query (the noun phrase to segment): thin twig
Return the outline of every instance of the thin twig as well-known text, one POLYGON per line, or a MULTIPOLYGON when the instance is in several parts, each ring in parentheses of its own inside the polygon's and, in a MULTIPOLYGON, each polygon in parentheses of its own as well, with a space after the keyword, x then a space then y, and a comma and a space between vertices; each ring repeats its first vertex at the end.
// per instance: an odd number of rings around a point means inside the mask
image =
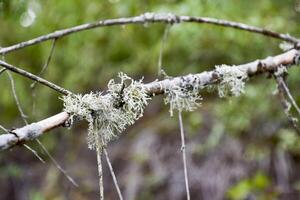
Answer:
POLYGON ((184 170, 184 174, 185 184, 186 190, 187 200, 190 200, 190 196, 189 185, 187 169, 186 152, 185 138, 183 124, 182 120, 182 116, 181 111, 178 112, 179 122, 180 129, 181 141, 181 147, 182 155, 184 170))
POLYGON ((100 143, 100 139, 98 134, 96 134, 96 146, 97 162, 98 170, 99 184, 99 188, 100 200, 104 200, 104 194, 103 177, 103 172, 101 156, 102 154, 102 149, 100 143))
POLYGON ((9 132, 4 126, 0 125, 0 129, 1 129, 8 134, 9 134, 9 132))
POLYGON ((286 95, 287 95, 291 102, 294 107, 299 115, 300 117, 300 110, 298 105, 297 104, 290 91, 286 84, 286 83, 282 77, 281 80, 282 81, 280 81, 284 90, 286 95))
POLYGON ((41 156, 39 156, 39 154, 33 149, 29 146, 25 144, 23 144, 23 146, 33 153, 44 165, 45 163, 45 162, 41 156))
MULTIPOLYGON (((38 75, 40 78, 41 76, 45 71, 48 67, 50 62, 53 55, 53 54, 55 47, 57 39, 54 39, 52 43, 51 50, 50 48, 49 56, 48 56, 46 61, 44 65, 38 75)), ((37 81, 33 82, 30 86, 33 90, 34 89, 37 83, 37 81)))
POLYGON ((0 129, 4 131, 6 134, 10 134, 11 133, 7 130, 9 129, 7 129, 3 126, 0 124, 0 129))
POLYGON ((24 70, 17 67, 9 64, 1 60, 0 61, 0 65, 11 71, 12 71, 26 77, 30 79, 38 82, 52 89, 65 95, 72 94, 71 92, 53 83, 42 78, 24 70))
POLYGON ((278 95, 280 100, 283 107, 284 112, 289 122, 293 127, 296 132, 300 135, 300 129, 297 122, 297 119, 293 117, 291 113, 290 112, 291 105, 289 101, 286 99, 285 94, 286 94, 287 96, 286 91, 284 88, 284 80, 282 76, 275 76, 275 81, 276 79, 277 85, 278 95))
POLYGON ((163 37, 161 42, 161 46, 159 54, 158 63, 158 76, 161 76, 162 68, 163 53, 166 41, 168 37, 171 26, 170 24, 167 24, 164 31, 163 37))
POLYGON ((300 40, 287 34, 283 34, 279 33, 266 29, 256 27, 241 23, 218 19, 206 17, 182 16, 177 15, 170 13, 146 13, 141 15, 132 17, 111 19, 101 20, 96 22, 84 24, 65 29, 60 30, 23 42, 11 46, 0 48, 0 54, 3 54, 30 46, 49 40, 60 38, 70 34, 99 27, 130 24, 160 23, 167 23, 171 24, 176 23, 198 23, 211 24, 220 26, 233 28, 246 31, 264 35, 270 37, 275 38, 289 42, 295 44, 299 44, 300 40))
POLYGON ((2 68, 0 71, 0 76, 4 71, 8 70, 6 68, 2 68))
POLYGON ((103 150, 104 152, 104 156, 105 154, 106 159, 111 175, 113 179, 114 184, 118 194, 120 200, 123 200, 123 198, 118 182, 115 174, 111 163, 109 158, 108 153, 105 147, 103 150))
MULTIPOLYGON (((18 109, 21 116, 21 117, 26 125, 28 125, 27 117, 24 112, 22 108, 18 97, 16 92, 15 83, 13 78, 9 71, 7 71, 8 76, 10 80, 12 90, 14 99, 16 103, 18 109)), ((46 163, 45 162, 37 152, 38 151, 36 151, 27 145, 25 144, 23 144, 23 146, 33 153, 42 163, 46 163)), ((37 138, 36 140, 38 140, 37 138)))
POLYGON ((22 107, 21 107, 19 99, 16 93, 16 90, 14 80, 10 72, 8 71, 7 70, 7 74, 10 80, 11 86, 12 91, 14 99, 18 109, 21 116, 21 117, 26 125, 28 124, 27 117, 23 111, 22 107))
POLYGON ((75 180, 68 174, 66 170, 62 168, 58 162, 56 160, 50 153, 47 149, 42 143, 39 139, 36 139, 36 140, 46 154, 54 164, 57 169, 59 169, 60 172, 66 177, 68 181, 72 183, 75 187, 79 187, 75 180))
MULTIPOLYGON (((58 163, 49 152, 39 139, 36 139, 37 142, 42 148, 47 155, 55 165, 64 175, 74 186, 78 187, 78 184, 74 181, 72 177, 67 174, 67 173, 58 163)), ((25 124, 28 125, 28 121, 26 120, 27 116, 24 113, 17 95, 13 77, 11 75, 9 71, 7 71, 8 76, 10 80, 14 98, 19 111, 22 118, 25 124)), ((30 150, 41 162, 45 163, 43 159, 39 156, 37 152, 28 146, 24 144, 23 144, 26 148, 30 150)))
MULTIPOLYGON (((52 44, 49 54, 45 63, 40 72, 38 76, 41 77, 41 76, 44 72, 47 69, 52 57, 55 47, 57 39, 54 39, 52 43, 52 44)), ((35 111, 36 101, 36 93, 35 89, 38 82, 36 81, 34 81, 30 86, 32 90, 32 101, 33 99, 32 108, 32 113, 34 116, 35 111)))

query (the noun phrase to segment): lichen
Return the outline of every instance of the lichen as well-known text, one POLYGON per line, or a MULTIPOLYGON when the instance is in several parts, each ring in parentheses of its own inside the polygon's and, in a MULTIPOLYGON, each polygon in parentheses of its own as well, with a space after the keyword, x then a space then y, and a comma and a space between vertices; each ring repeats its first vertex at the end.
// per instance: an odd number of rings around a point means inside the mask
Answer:
POLYGON ((282 65, 281 65, 277 67, 275 72, 274 73, 275 76, 277 77, 282 76, 287 73, 287 69, 286 66, 282 65))
POLYGON ((218 89, 218 93, 221 98, 229 96, 238 96, 243 93, 244 93, 245 81, 248 77, 247 73, 243 70, 240 68, 233 66, 222 65, 220 66, 216 66, 216 67, 215 71, 220 75, 221 79, 221 80, 217 87, 218 89))
POLYGON ((283 42, 279 44, 279 48, 284 51, 286 51, 290 50, 294 48, 294 44, 289 42, 283 41, 285 42, 283 42))
POLYGON ((127 126, 131 125, 138 119, 142 117, 144 109, 147 104, 149 97, 141 81, 136 81, 129 77, 123 73, 119 73, 120 83, 117 83, 113 80, 109 81, 108 88, 108 92, 104 94, 100 92, 85 94, 73 94, 65 96, 62 99, 64 103, 64 110, 70 114, 70 120, 72 125, 74 118, 84 119, 88 121, 88 135, 87 139, 89 148, 94 149, 96 148, 96 138, 101 139, 100 144, 105 145, 114 138, 116 138, 121 132, 125 130, 127 126))
POLYGON ((201 88, 198 84, 192 84, 186 83, 183 79, 180 85, 171 85, 170 87, 166 88, 165 89, 165 96, 164 100, 165 104, 169 104, 170 108, 169 111, 171 116, 173 116, 173 110, 184 111, 193 111, 198 108, 201 104, 201 102, 202 98, 199 93, 201 88))

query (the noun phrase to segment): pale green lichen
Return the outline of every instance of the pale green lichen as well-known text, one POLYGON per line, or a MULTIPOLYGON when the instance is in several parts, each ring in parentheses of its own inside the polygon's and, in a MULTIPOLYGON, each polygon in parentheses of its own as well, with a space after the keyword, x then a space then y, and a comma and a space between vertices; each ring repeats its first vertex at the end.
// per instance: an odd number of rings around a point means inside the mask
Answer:
POLYGON ((275 76, 277 77, 282 76, 287 73, 287 69, 286 66, 282 65, 280 65, 280 67, 279 65, 274 73, 275 76))
POLYGON ((279 44, 279 48, 284 51, 286 51, 290 50, 294 48, 294 44, 289 42, 283 41, 285 42, 283 42, 279 44))
POLYGON ((216 67, 215 71, 220 75, 221 79, 220 84, 219 82, 217 86, 218 90, 218 93, 221 98, 229 96, 238 96, 243 93, 244 93, 245 82, 248 77, 247 72, 243 70, 240 68, 233 66, 222 65, 220 66, 216 66, 216 67))
POLYGON ((125 130, 128 125, 132 125, 136 120, 142 117, 144 109, 147 104, 149 97, 141 81, 136 81, 126 75, 127 74, 119 73, 120 83, 115 83, 115 81, 111 80, 108 85, 108 91, 106 95, 100 92, 85 94, 86 95, 78 94, 74 95, 74 94, 65 96, 61 99, 64 101, 64 110, 70 114, 71 125, 74 118, 84 119, 88 121, 89 126, 87 139, 89 148, 94 149, 96 148, 96 138, 101 138, 100 144, 105 145, 114 138, 116 138, 121 132, 125 130))
POLYGON ((166 97, 164 99, 165 104, 169 104, 170 108, 169 111, 171 116, 173 116, 173 110, 184 111, 193 111, 198 108, 201 104, 202 99, 199 93, 201 88, 197 85, 185 85, 184 83, 179 86, 180 85, 173 85, 170 87, 165 89, 165 93, 166 97))

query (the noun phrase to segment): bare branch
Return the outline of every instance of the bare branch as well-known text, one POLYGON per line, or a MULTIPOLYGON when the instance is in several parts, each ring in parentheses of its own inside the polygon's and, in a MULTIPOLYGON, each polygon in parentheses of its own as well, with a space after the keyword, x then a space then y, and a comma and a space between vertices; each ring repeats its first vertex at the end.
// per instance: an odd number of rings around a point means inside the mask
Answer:
POLYGON ((0 71, 0 76, 4 71, 8 70, 6 68, 2 68, 0 71))
POLYGON ((167 24, 164 31, 163 37, 161 42, 161 46, 159 54, 158 63, 158 76, 161 76, 162 71, 162 67, 163 53, 165 46, 166 41, 168 37, 171 26, 172 25, 167 24))
POLYGON ((278 95, 281 102, 282 106, 284 110, 284 112, 289 122, 293 127, 295 131, 299 134, 300 134, 300 129, 297 123, 297 122, 296 118, 293 117, 290 112, 291 105, 287 99, 286 99, 285 95, 287 95, 286 93, 286 89, 284 88, 285 82, 284 84, 284 80, 282 76, 276 76, 275 79, 277 83, 278 95))
POLYGON ((68 174, 66 170, 61 167, 61 166, 56 160, 50 153, 47 149, 39 139, 36 139, 36 140, 46 154, 54 164, 57 169, 66 177, 68 181, 76 187, 79 187, 75 180, 68 174))
POLYGON ((39 155, 34 149, 29 146, 25 144, 23 144, 23 146, 33 153, 44 165, 45 163, 46 162, 42 159, 41 155, 40 157, 39 155))
POLYGON ((292 43, 296 45, 300 42, 300 40, 287 34, 283 34, 275 32, 270 30, 248 25, 241 23, 224 20, 212 18, 205 17, 183 16, 175 15, 171 13, 146 13, 141 15, 132 17, 111 19, 102 20, 92 23, 88 23, 65 29, 60 30, 23 42, 11 46, 0 48, 0 54, 3 54, 20 49, 40 43, 49 40, 60 38, 68 35, 74 33, 95 28, 109 26, 129 24, 159 23, 167 23, 171 24, 176 23, 190 23, 211 24, 220 26, 233 28, 246 31, 264 35, 270 37, 275 38, 292 43))
MULTIPOLYGON (((58 114, 43 120, 23 127, 18 129, 14 130, 14 134, 6 134, 0 135, 0 150, 8 149, 18 144, 23 143, 29 140, 35 139, 45 132, 53 129, 57 127, 65 124, 69 117, 69 114, 65 112, 62 112, 58 114), (18 137, 14 136, 17 135, 18 137)), ((254 76, 263 73, 269 72, 271 73, 277 70, 277 68, 283 65, 288 67, 294 64, 299 63, 300 52, 294 49, 281 54, 277 55, 273 57, 269 57, 261 60, 257 60, 246 64, 234 66, 232 67, 240 68, 246 71, 249 76, 254 76)), ((220 74, 215 70, 212 71, 207 71, 200 73, 196 74, 192 74, 184 76, 167 79, 160 81, 155 81, 144 85, 150 95, 156 95, 163 94, 166 88, 169 88, 170 85, 179 85, 184 82, 194 84, 195 77, 199 82, 195 84, 204 85, 202 86, 213 84, 218 82, 222 76, 222 74, 220 74)))
POLYGON ((67 113, 63 112, 56 115, 50 117, 41 121, 27 125, 21 128, 11 131, 12 133, 0 135, 0 150, 2 150, 10 148, 14 146, 15 145, 23 144, 24 142, 38 138, 39 136, 49 130, 51 130, 55 128, 64 124, 68 118, 69 116, 67 113))
MULTIPOLYGON (((51 60, 53 54, 57 39, 54 39, 51 47, 49 55, 45 63, 38 76, 40 77, 44 72, 47 68, 51 60)), ((37 82, 36 80, 35 82, 34 82, 29 86, 33 89, 34 89, 37 82)))
POLYGON ((104 194, 103 177, 103 170, 101 157, 102 153, 102 148, 100 148, 104 145, 100 145, 100 141, 101 143, 103 142, 99 140, 101 139, 100 138, 98 134, 96 134, 96 146, 97 162, 98 170, 99 184, 99 188, 100 200, 104 200, 104 194))
POLYGON ((292 95, 289 89, 286 84, 286 83, 282 77, 280 81, 283 91, 284 90, 285 93, 288 97, 290 101, 296 110, 300 117, 300 109, 292 95))
POLYGON ((57 85, 42 78, 24 70, 17 67, 9 64, 1 60, 0 61, 0 65, 5 68, 16 73, 21 75, 30 79, 38 82, 52 89, 65 95, 70 94, 71 94, 71 92, 57 85))
MULTIPOLYGON (((57 39, 54 39, 51 47, 50 52, 45 63, 40 72, 38 76, 41 77, 41 76, 44 72, 47 69, 52 57, 55 47, 57 39)), ((34 116, 35 111, 36 101, 36 93, 35 89, 38 82, 34 81, 30 86, 32 90, 32 97, 33 101, 32 106, 32 113, 34 116)))
MULTIPOLYGON (((24 112, 20 103, 16 90, 15 86, 15 82, 10 72, 11 71, 7 71, 7 74, 9 78, 11 85, 11 87, 14 99, 18 109, 21 116, 21 117, 26 125, 28 125, 27 116, 24 112)), ((23 144, 23 146, 33 153, 42 163, 46 163, 45 162, 39 154, 34 149, 29 146, 25 144, 23 144)), ((3 58, 4 60, 4 55, 3 58)), ((37 138, 36 140, 38 140, 37 138)))
MULTIPOLYGON (((221 79, 222 75, 216 69, 211 71, 205 71, 201 73, 195 74, 191 74, 184 76, 166 79, 161 81, 155 81, 151 83, 145 84, 145 86, 149 92, 149 94, 153 94, 155 95, 164 93, 165 88, 170 88, 171 85, 179 85, 183 83, 190 84, 192 85, 197 84, 201 86, 205 86, 211 84, 217 83, 221 79), (195 79, 199 81, 195 83, 195 79)), ((263 73, 268 72, 272 72, 276 71, 278 67, 283 65, 288 67, 298 63, 300 56, 300 52, 294 49, 273 57, 268 57, 264 59, 255 61, 245 64, 240 65, 232 66, 246 72, 249 77, 257 75, 263 73)))
POLYGON ((21 117, 26 125, 28 124, 28 122, 26 118, 27 118, 27 114, 26 116, 25 113, 24 113, 22 108, 18 97, 16 92, 15 83, 13 78, 10 72, 8 71, 7 70, 7 74, 9 78, 11 85, 13 96, 18 109, 21 116, 21 117))
POLYGON ((180 110, 178 114, 179 120, 180 131, 181 141, 181 147, 182 155, 184 170, 184 174, 185 184, 186 190, 187 200, 190 200, 190 195, 189 184, 187 170, 186 152, 185 138, 183 124, 182 119, 182 115, 180 110))
POLYGON ((108 153, 105 147, 103 150, 103 151, 106 158, 107 163, 112 177, 113 179, 114 184, 118 194, 119 199, 122 200, 123 200, 123 198, 118 182, 114 171, 111 163, 109 157, 108 153))
MULTIPOLYGON (((35 139, 40 146, 41 146, 43 150, 51 160, 57 168, 58 170, 62 172, 62 173, 74 186, 78 187, 78 185, 70 175, 64 170, 50 153, 47 149, 37 137, 36 139, 35 139)), ((7 71, 8 76, 10 80, 13 94, 17 107, 23 120, 26 125, 28 125, 27 117, 24 112, 22 108, 18 97, 16 92, 15 83, 13 78, 9 71, 7 71)), ((45 161, 40 157, 36 151, 27 145, 25 144, 22 145, 27 148, 30 151, 43 163, 45 163, 45 161)))
POLYGON ((5 132, 9 134, 9 132, 4 126, 0 125, 0 129, 1 129, 5 132))

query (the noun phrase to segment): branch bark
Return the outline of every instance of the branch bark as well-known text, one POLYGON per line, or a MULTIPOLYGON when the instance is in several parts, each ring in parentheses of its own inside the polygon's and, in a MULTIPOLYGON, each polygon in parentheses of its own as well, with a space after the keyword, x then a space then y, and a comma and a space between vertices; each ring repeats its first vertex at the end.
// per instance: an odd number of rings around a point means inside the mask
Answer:
POLYGON ((0 66, 4 67, 6 69, 14 72, 18 74, 28 78, 46 86, 56 91, 62 93, 60 94, 68 95, 66 94, 71 94, 71 92, 49 81, 24 70, 20 68, 7 63, 1 60, 0 61, 0 66))
POLYGON ((24 127, 8 131, 11 133, 7 134, 4 134, 0 135, 0 150, 2 150, 10 148, 16 145, 18 145, 22 144, 27 141, 32 140, 37 138, 44 133, 48 131, 58 127, 64 124, 67 120, 69 116, 67 112, 62 112, 60 113, 55 115, 41 121, 24 126, 24 127))
POLYGON ((293 98, 289 92, 288 88, 286 87, 284 78, 281 76, 275 76, 275 79, 277 83, 278 95, 280 101, 284 110, 284 112, 289 122, 293 127, 296 132, 300 135, 300 128, 298 127, 298 123, 292 115, 290 111, 291 107, 291 105, 286 96, 290 95, 292 98, 293 100, 293 98))
POLYGON ((96 28, 101 27, 120 25, 131 24, 159 23, 167 23, 171 24, 178 23, 190 23, 211 24, 220 26, 229 27, 236 29, 242 30, 259 34, 289 42, 294 44, 299 47, 300 39, 293 37, 288 34, 284 34, 278 33, 274 31, 245 24, 236 22, 218 19, 206 17, 182 16, 177 15, 170 13, 146 13, 141 15, 132 17, 111 19, 101 20, 96 22, 84 24, 65 29, 60 30, 44 35, 38 37, 30 40, 19 43, 11 46, 0 48, 0 54, 5 54, 14 51, 46 41, 63 37, 78 32, 96 28))
MULTIPOLYGON (((4 134, 0 135, 0 150, 4 150, 12 147, 19 144, 22 144, 27 141, 32 140, 38 137, 44 133, 60 126, 64 124, 68 119, 69 115, 65 111, 58 114, 38 122, 30 124, 21 128, 12 131, 8 134, 4 134)), ((164 93, 165 89, 170 87, 170 85, 179 85, 184 83, 191 84, 199 84, 204 86, 216 83, 221 79, 222 75, 215 70, 210 71, 205 71, 201 73, 195 74, 191 74, 184 76, 167 79, 160 81, 155 81, 150 83, 144 84, 150 96, 164 93), (193 82, 196 80, 200 81, 197 83, 193 82)), ((300 55, 300 51, 294 49, 281 54, 277 55, 273 57, 268 57, 264 59, 255 61, 245 64, 234 66, 233 67, 239 68, 245 70, 249 76, 254 76, 259 74, 268 72, 272 73, 278 69, 276 68, 283 65, 289 67, 295 64, 299 64, 300 55)))

